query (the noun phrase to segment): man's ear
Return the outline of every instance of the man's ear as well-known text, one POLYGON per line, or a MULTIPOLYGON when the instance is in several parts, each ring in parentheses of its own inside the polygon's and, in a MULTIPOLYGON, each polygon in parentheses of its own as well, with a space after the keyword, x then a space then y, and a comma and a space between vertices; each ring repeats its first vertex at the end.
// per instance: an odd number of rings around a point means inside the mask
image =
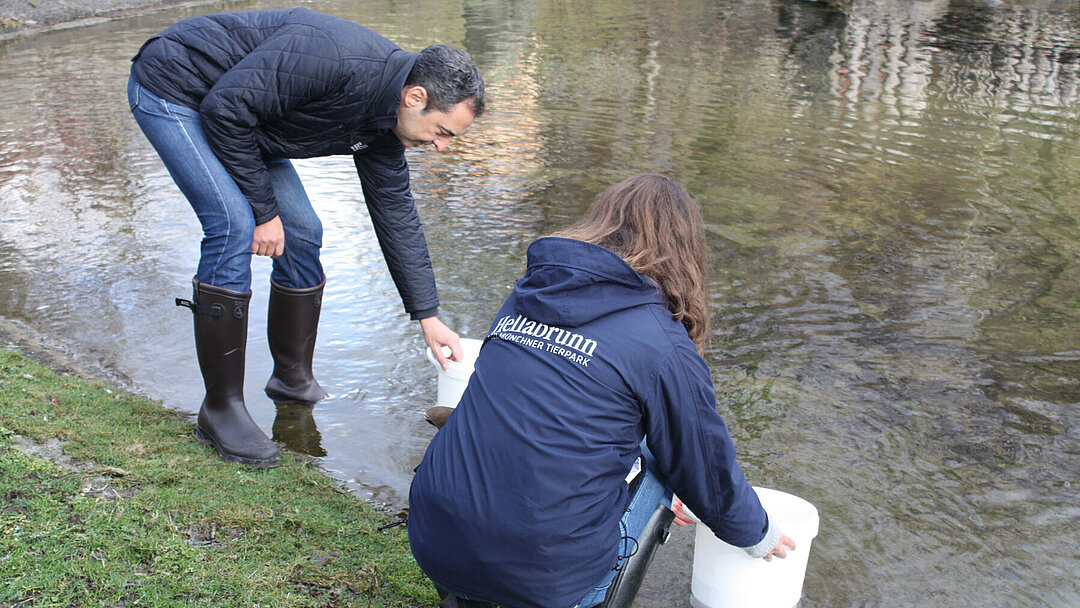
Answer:
POLYGON ((406 107, 411 108, 424 109, 427 104, 428 94, 425 87, 418 85, 412 85, 404 88, 402 92, 402 104, 406 107))

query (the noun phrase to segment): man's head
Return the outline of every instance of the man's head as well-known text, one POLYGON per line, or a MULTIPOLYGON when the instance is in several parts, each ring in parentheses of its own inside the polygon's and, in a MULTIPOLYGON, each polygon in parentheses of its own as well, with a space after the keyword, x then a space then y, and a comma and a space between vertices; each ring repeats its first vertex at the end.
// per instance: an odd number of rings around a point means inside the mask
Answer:
POLYGON ((436 45, 423 49, 410 73, 402 90, 397 125, 394 129, 395 134, 406 146, 434 145, 437 150, 444 150, 453 138, 462 133, 484 111, 485 103, 484 83, 478 68, 465 51, 446 45, 436 45))

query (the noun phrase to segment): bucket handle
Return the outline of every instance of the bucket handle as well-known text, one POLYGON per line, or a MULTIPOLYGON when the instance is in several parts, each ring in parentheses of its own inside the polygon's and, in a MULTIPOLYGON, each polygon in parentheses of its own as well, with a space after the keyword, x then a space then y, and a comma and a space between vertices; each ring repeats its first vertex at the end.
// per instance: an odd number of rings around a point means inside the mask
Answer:
POLYGON ((431 348, 430 347, 426 349, 426 355, 429 361, 437 367, 442 372, 442 366, 440 365, 431 348))

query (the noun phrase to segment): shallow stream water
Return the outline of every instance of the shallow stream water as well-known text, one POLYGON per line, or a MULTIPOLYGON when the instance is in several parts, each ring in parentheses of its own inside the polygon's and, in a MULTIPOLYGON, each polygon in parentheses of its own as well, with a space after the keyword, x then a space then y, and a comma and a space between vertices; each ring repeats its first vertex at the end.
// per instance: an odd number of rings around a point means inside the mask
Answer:
MULTIPOLYGON (((430 246, 446 322, 463 336, 479 338, 522 269, 527 243, 574 220, 602 188, 635 172, 663 172, 685 185, 702 203, 709 227, 715 333, 708 356, 725 416, 751 482, 797 494, 816 504, 823 520, 810 557, 802 606, 1080 606, 1080 55, 1080 7, 1075 1, 759 0, 364 1, 320 0, 303 4, 364 23, 412 51, 438 41, 463 46, 475 56, 489 83, 490 111, 445 153, 410 152, 413 187, 430 246)), ((0 44, 0 316, 27 324, 79 362, 174 408, 195 412, 202 395, 188 310, 175 308, 172 298, 188 296, 200 238, 199 224, 126 110, 128 60, 144 39, 180 18, 213 11, 290 6, 279 0, 189 6, 0 44)), ((325 226, 324 263, 329 276, 314 368, 331 396, 312 411, 276 408, 260 391, 272 367, 264 336, 269 263, 256 259, 246 387, 249 407, 260 425, 289 447, 319 457, 326 470, 365 498, 403 509, 412 470, 433 433, 422 414, 435 401, 436 370, 425 358, 417 324, 407 319, 378 249, 350 158, 330 158, 296 163, 325 226)), ((654 566, 637 606, 689 606, 691 534, 680 530, 654 566)))

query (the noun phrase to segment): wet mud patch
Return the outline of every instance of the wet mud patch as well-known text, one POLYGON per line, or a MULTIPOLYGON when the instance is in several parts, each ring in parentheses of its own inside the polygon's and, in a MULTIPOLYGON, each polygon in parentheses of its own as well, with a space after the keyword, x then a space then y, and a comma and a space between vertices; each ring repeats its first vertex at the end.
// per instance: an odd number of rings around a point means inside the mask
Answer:
POLYGON ((23 515, 27 513, 28 509, 20 503, 31 496, 29 493, 18 491, 11 491, 6 493, 0 498, 0 502, 3 506, 0 509, 0 514, 6 514, 23 515))
POLYGON ((212 523, 208 525, 193 525, 188 528, 185 541, 188 545, 198 547, 220 547, 243 536, 246 531, 236 528, 225 528, 219 529, 216 523, 212 523))
POLYGON ((95 467, 91 464, 79 462, 64 453, 63 448, 66 443, 56 438, 51 438, 44 442, 37 442, 17 434, 11 436, 13 446, 26 455, 46 459, 62 469, 79 472, 91 470, 95 467))
POLYGON ((85 379, 103 378, 109 376, 102 370, 94 371, 75 362, 74 353, 66 352, 63 346, 36 331, 24 323, 9 319, 0 318, 0 347, 13 350, 49 368, 59 374, 73 375, 85 379))
MULTIPOLYGON (((117 486, 115 482, 117 478, 122 478, 130 475, 129 471, 116 467, 98 466, 91 462, 78 461, 64 452, 65 442, 53 437, 43 442, 38 442, 14 433, 10 438, 13 447, 26 455, 47 460, 63 470, 89 474, 84 480, 80 492, 80 496, 106 501, 112 501, 130 498, 136 490, 117 486)), ((20 495, 24 492, 14 491, 7 493, 20 495)), ((13 503, 15 499, 8 500, 5 494, 5 502, 13 503)))
POLYGON ((316 553, 306 562, 295 565, 289 581, 299 593, 328 602, 327 605, 334 606, 342 602, 349 603, 360 598, 370 599, 376 596, 382 598, 381 590, 385 581, 385 573, 366 565, 356 568, 350 568, 340 562, 344 559, 338 552, 316 553))
POLYGON ((136 494, 134 489, 113 486, 113 479, 102 477, 94 477, 85 481, 80 493, 82 497, 92 498, 106 502, 126 499, 136 494))

